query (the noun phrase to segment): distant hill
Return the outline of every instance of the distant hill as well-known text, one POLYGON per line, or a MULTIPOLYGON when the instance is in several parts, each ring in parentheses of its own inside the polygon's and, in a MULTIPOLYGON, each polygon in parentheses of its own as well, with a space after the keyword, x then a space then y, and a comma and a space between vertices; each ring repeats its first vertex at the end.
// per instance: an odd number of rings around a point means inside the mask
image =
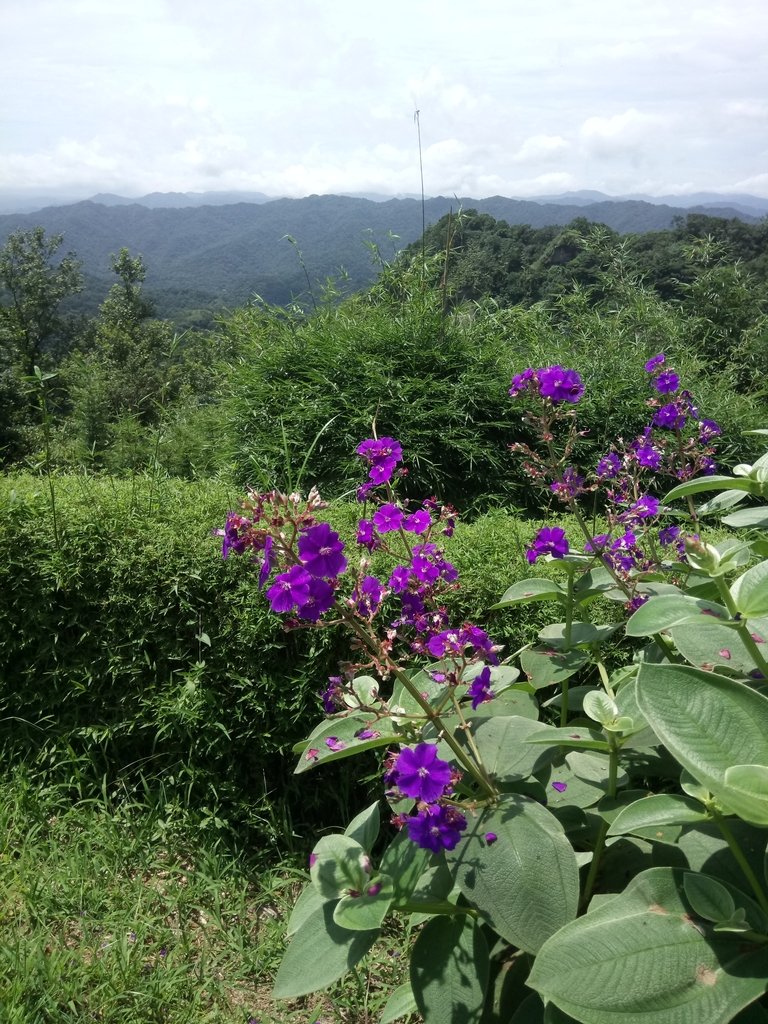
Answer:
MULTIPOLYGON (((220 309, 240 305, 257 295, 274 304, 285 304, 307 293, 307 274, 316 293, 327 278, 345 276, 344 287, 351 292, 366 287, 375 279, 378 269, 370 254, 370 245, 378 246, 384 259, 390 260, 398 251, 421 236, 422 212, 420 200, 408 198, 379 201, 345 196, 317 195, 304 198, 157 208, 112 197, 46 208, 33 213, 0 215, 0 243, 18 228, 29 229, 40 224, 49 234, 63 233, 65 250, 74 251, 83 262, 88 288, 79 305, 88 312, 96 308, 115 278, 110 272, 110 255, 123 247, 143 256, 148 270, 146 285, 161 315, 171 317, 192 309, 220 309), (301 250, 306 272, 301 265, 297 249, 301 250)), ((568 224, 577 217, 604 224, 621 233, 656 231, 670 227, 674 219, 693 211, 754 223, 760 218, 726 207, 678 207, 635 200, 572 203, 525 201, 498 196, 484 199, 434 197, 425 202, 426 225, 434 223, 451 210, 473 209, 512 224, 528 224, 534 227, 568 224)))

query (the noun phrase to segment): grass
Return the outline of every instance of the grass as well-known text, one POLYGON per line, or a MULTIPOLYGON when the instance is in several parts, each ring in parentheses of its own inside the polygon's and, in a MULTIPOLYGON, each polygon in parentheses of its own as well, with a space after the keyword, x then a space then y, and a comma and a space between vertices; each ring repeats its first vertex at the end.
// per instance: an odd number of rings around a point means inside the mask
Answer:
POLYGON ((110 806, 101 798, 72 803, 64 789, 40 789, 22 767, 0 779, 0 1021, 4 1024, 250 1024, 309 1024, 367 1024, 378 1019, 389 992, 403 980, 405 935, 389 935, 370 953, 369 962, 326 994, 286 1004, 275 1004, 270 997, 272 980, 284 949, 284 922, 307 874, 295 863, 269 864, 256 852, 237 855, 208 834, 185 829, 182 820, 169 829, 157 809, 138 804, 110 806))

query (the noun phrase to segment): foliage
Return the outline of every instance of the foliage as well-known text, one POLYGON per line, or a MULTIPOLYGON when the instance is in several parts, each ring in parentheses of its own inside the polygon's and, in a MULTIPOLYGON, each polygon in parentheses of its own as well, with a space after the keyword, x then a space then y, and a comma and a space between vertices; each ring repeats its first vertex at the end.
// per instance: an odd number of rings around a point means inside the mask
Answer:
POLYGON ((0 295, 3 301, 0 311, 0 345, 18 365, 22 375, 31 376, 47 351, 59 340, 64 325, 58 309, 64 298, 79 291, 82 286, 81 264, 71 252, 54 264, 63 241, 62 235, 47 236, 40 226, 28 231, 18 230, 9 236, 0 254, 0 295))
POLYGON ((605 302, 597 307, 582 290, 562 296, 552 307, 502 308, 490 303, 445 314, 442 288, 428 284, 443 262, 437 255, 423 268, 418 258, 410 265, 385 268, 378 283, 368 294, 308 316, 256 305, 233 314, 224 327, 234 349, 244 355, 229 377, 230 460, 240 484, 257 482, 292 489, 300 471, 333 498, 355 487, 355 471, 349 452, 371 428, 400 438, 423 490, 466 510, 507 502, 531 508, 530 482, 523 468, 504 457, 504 445, 527 439, 526 428, 508 414, 503 395, 514 366, 568 363, 578 369, 589 385, 582 415, 585 434, 580 440, 580 457, 596 461, 614 436, 633 437, 645 424, 646 402, 634 383, 646 359, 660 344, 673 354, 693 387, 706 394, 707 414, 721 422, 732 452, 739 432, 760 422, 757 403, 726 388, 711 389, 712 368, 695 354, 684 315, 628 276, 624 279, 610 261, 602 273, 605 302))
MULTIPOLYGON (((410 982, 393 993, 385 1021, 418 1011, 426 1024, 455 1020, 492 1024, 505 1020, 716 1024, 765 1018, 767 985, 768 669, 768 546, 763 535, 709 538, 701 520, 750 496, 767 497, 768 456, 716 476, 712 456, 720 426, 702 415, 663 352, 646 361, 651 421, 634 441, 617 441, 591 473, 574 467, 584 384, 576 371, 558 365, 522 370, 509 388, 538 444, 516 446, 534 483, 556 496, 574 517, 583 542, 574 550, 563 527, 542 527, 527 550, 528 563, 559 561, 565 580, 532 577, 513 583, 495 607, 512 610, 543 599, 558 602, 563 620, 542 629, 536 643, 507 655, 478 624, 453 620, 444 601, 459 576, 443 545, 455 528, 452 508, 398 495, 403 451, 395 438, 366 439, 355 449, 368 468, 354 560, 336 532, 316 518, 324 505, 315 489, 307 496, 252 492, 222 530, 225 554, 249 554, 268 602, 289 628, 344 629, 352 638, 351 653, 322 696, 327 717, 296 748, 298 777, 372 749, 386 751, 382 766, 386 800, 397 830, 380 853, 380 801, 360 812, 342 833, 322 836, 310 856, 310 878, 288 923, 289 944, 274 982, 279 1000, 325 988, 361 962, 391 915, 421 926, 410 956, 410 982), (605 523, 599 535, 588 527, 581 500, 599 489, 605 493, 605 523), (625 609, 628 619, 600 623, 593 610, 601 599, 625 609), (606 646, 623 634, 625 659, 613 667, 606 661, 606 646), (389 575, 374 576, 367 553, 393 559, 389 575), (662 501, 652 493, 668 476, 679 482, 662 501), (720 492, 698 510, 691 497, 704 489, 720 492), (687 500, 688 517, 672 504, 678 497, 687 500)), ((731 525, 764 523, 766 508, 729 513, 731 525)))
MULTIPOLYGON (((291 748, 311 724, 317 709, 318 675, 332 673, 342 648, 332 637, 305 632, 286 636, 252 589, 247 565, 222 559, 209 527, 222 519, 233 499, 226 485, 208 482, 192 484, 140 476, 124 481, 81 476, 52 476, 60 545, 55 544, 50 493, 40 478, 19 474, 3 479, 0 497, 0 738, 14 756, 36 762, 41 778, 61 779, 61 771, 71 771, 74 795, 84 796, 106 784, 133 793, 163 791, 166 803, 195 809, 206 830, 226 832, 241 822, 250 825, 258 842, 280 851, 304 844, 315 823, 332 813, 327 795, 298 789, 290 774, 291 748)), ((525 524, 501 512, 458 527, 451 554, 465 573, 464 586, 450 598, 458 616, 473 614, 489 605, 499 575, 517 565, 522 572, 525 524), (493 548, 496 558, 483 573, 475 553, 493 548)), ((349 772, 339 769, 333 792, 337 818, 366 797, 349 772)), ((504 631, 513 644, 532 638, 545 621, 537 609, 504 631)), ((328 514, 346 536, 353 536, 354 507, 338 505, 328 514)))

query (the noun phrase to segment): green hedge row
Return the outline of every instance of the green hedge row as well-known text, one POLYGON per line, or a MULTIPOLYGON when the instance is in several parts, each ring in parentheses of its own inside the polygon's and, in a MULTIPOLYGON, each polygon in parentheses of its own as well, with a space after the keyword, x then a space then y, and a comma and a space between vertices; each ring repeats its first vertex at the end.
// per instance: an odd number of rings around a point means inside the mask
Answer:
MULTIPOLYGON (((237 495, 222 484, 64 477, 54 478, 58 546, 46 481, 29 475, 0 480, 0 736, 7 758, 35 759, 43 772, 70 779, 81 795, 104 787, 120 795, 140 787, 199 810, 207 820, 250 820, 265 837, 282 842, 293 830, 301 835, 315 822, 345 811, 360 789, 347 761, 318 773, 316 785, 293 786, 291 745, 316 723, 319 710, 318 694, 347 650, 345 638, 330 629, 286 633, 258 590, 250 562, 234 557, 224 562, 212 531, 237 504, 237 495)), ((458 528, 448 551, 461 574, 462 586, 451 598, 451 618, 489 623, 487 610, 514 578, 529 570, 522 554, 535 526, 496 511, 458 528)), ((492 634, 513 649, 533 639, 551 609, 540 607, 495 615, 490 621, 492 634)), ((332 507, 330 516, 345 535, 352 536, 356 506, 332 507)))

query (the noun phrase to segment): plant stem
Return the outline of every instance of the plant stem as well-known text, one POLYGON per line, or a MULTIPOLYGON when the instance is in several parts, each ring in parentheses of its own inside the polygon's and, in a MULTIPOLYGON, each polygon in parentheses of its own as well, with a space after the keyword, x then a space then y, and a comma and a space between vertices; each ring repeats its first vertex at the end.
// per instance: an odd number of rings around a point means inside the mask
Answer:
POLYGON ((717 811, 712 810, 713 817, 735 859, 749 883, 762 910, 768 915, 768 897, 743 852, 736 838, 724 818, 717 811))
MULTIPOLYGON (((585 912, 591 899, 605 847, 605 842, 609 826, 609 821, 602 820, 598 833, 592 859, 590 865, 580 906, 581 913, 585 912)), ((614 734, 609 732, 608 741, 610 746, 609 755, 609 772, 607 792, 608 797, 615 798, 617 789, 618 763, 619 746, 614 734)))
POLYGON ((440 736, 452 750, 458 760, 487 793, 489 797, 494 798, 498 795, 482 766, 476 763, 468 756, 450 730, 444 727, 440 715, 422 695, 414 685, 409 677, 386 653, 381 651, 375 639, 346 610, 342 609, 342 618, 374 657, 383 661, 388 669, 402 684, 423 711, 426 718, 434 724, 440 736))
POLYGON ((768 679, 768 663, 761 653, 750 631, 747 621, 741 619, 740 614, 727 585, 722 576, 718 575, 714 578, 723 603, 737 624, 737 632, 753 659, 757 667, 764 678, 768 679))

